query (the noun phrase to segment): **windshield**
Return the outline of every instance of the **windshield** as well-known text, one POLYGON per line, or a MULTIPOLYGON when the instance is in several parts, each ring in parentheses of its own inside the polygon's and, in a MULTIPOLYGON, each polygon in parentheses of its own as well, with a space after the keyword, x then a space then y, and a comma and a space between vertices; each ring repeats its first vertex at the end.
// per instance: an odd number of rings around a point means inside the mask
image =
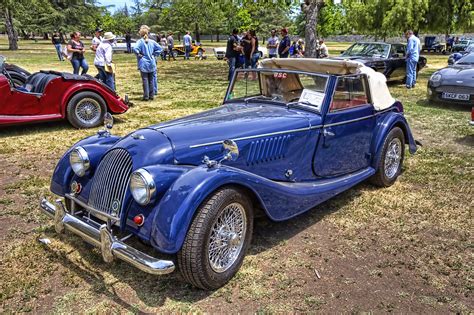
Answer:
POLYGON ((469 41, 467 40, 462 40, 458 42, 460 43, 458 44, 463 45, 467 45, 469 41))
POLYGON ((3 72, 5 60, 5 57, 0 55, 0 72, 3 72))
POLYGON ((355 43, 344 52, 341 56, 355 56, 378 57, 387 57, 390 49, 390 45, 382 43, 355 43))
POLYGON ((474 64, 474 53, 471 53, 464 56, 455 63, 458 64, 465 64, 467 65, 474 64))
POLYGON ((238 70, 232 87, 228 94, 227 99, 249 101, 250 99, 255 100, 277 102, 285 104, 293 103, 295 105, 310 106, 319 112, 325 95, 326 84, 328 79, 325 75, 301 73, 291 71, 279 70, 274 71, 270 70, 250 70, 246 71, 238 70))

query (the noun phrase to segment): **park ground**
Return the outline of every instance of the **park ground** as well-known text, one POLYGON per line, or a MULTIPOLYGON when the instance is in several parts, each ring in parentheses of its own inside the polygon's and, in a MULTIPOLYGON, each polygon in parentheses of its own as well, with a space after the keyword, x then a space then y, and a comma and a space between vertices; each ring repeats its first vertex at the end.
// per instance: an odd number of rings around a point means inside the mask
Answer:
MULTIPOLYGON (((173 312, 326 312, 473 313, 473 238, 474 128, 468 125, 470 108, 429 103, 425 100, 427 79, 437 69, 446 66, 447 56, 428 55, 428 67, 422 70, 416 88, 408 91, 401 85, 390 85, 391 94, 402 101, 415 137, 425 145, 414 155, 407 156, 402 176, 392 187, 381 189, 363 183, 306 213, 286 222, 276 223, 264 218, 256 220, 252 245, 240 271, 226 286, 213 292, 198 290, 183 282, 177 274, 159 277, 145 274, 121 262, 103 263, 99 252, 71 234, 62 236, 56 234, 50 220, 40 213, 38 202, 41 196, 54 197, 49 190, 50 178, 56 163, 66 149, 82 138, 94 134, 96 130, 76 130, 66 122, 38 124, 0 129, 0 313, 32 312, 37 313, 140 313, 173 312), (37 241, 47 237, 52 243, 47 246, 37 241)), ((134 56, 122 54, 113 57, 118 66, 117 87, 120 94, 129 94, 134 105, 126 114, 116 117, 113 134, 124 135, 137 128, 215 107, 220 104, 224 96, 227 68, 225 62, 214 59, 211 52, 208 59, 159 63, 159 97, 152 102, 141 102, 141 83, 134 56)), ((72 71, 69 62, 58 62, 51 43, 20 42, 20 51, 1 50, 8 60, 33 72, 42 69, 72 71)), ((328 43, 332 55, 348 47, 349 43, 328 43)), ((5 47, 6 41, 0 38, 0 47, 5 47)), ((90 53, 87 57, 91 64, 93 59, 90 53)))

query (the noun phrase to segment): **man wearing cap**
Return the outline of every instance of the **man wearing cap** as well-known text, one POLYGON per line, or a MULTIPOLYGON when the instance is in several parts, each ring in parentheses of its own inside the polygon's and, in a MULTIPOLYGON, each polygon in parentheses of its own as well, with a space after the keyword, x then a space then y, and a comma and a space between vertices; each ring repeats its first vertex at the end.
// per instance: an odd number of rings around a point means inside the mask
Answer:
POLYGON ((112 58, 113 53, 112 44, 116 37, 112 32, 106 32, 100 44, 96 48, 96 55, 94 60, 94 64, 98 70, 99 74, 99 79, 103 82, 109 87, 113 90, 115 90, 114 73, 112 58))
POLYGON ((280 58, 288 58, 289 54, 289 50, 291 46, 291 41, 288 34, 288 30, 285 28, 284 27, 281 31, 282 39, 278 47, 278 53, 280 58))
POLYGON ((95 30, 95 35, 92 40, 92 45, 90 46, 91 50, 95 52, 97 48, 98 47, 102 40, 102 36, 101 35, 103 31, 101 28, 97 27, 95 30))

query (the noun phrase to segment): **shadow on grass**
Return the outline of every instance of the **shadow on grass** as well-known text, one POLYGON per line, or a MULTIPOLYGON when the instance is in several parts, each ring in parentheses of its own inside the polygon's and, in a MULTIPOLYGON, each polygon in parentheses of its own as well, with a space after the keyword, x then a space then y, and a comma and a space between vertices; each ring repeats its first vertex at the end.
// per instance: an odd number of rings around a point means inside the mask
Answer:
MULTIPOLYGON (((205 299, 215 292, 198 289, 185 282, 177 271, 169 275, 155 276, 144 273, 121 261, 116 261, 112 264, 107 264, 102 261, 100 252, 92 247, 87 245, 78 237, 70 233, 61 237, 63 241, 71 244, 86 263, 70 259, 67 254, 54 255, 54 259, 89 284, 98 295, 103 295, 131 312, 135 312, 140 308, 136 302, 136 298, 147 307, 158 308, 163 306, 168 300, 185 307, 204 299, 205 299), (101 270, 107 270, 117 280, 113 283, 102 274, 101 270)), ((325 217, 339 210, 348 203, 361 195, 363 190, 372 189, 378 189, 369 185, 361 184, 318 206, 292 219, 281 222, 275 222, 265 217, 255 218, 253 240, 247 255, 256 255, 269 250, 288 240, 319 222, 325 217)), ((152 252, 150 247, 135 241, 132 245, 152 255, 165 259, 176 260, 174 255, 160 255, 152 252)), ((52 227, 48 232, 51 236, 55 234, 52 227)))
POLYGON ((440 102, 430 101, 426 99, 421 99, 423 100, 418 100, 416 103, 418 106, 430 108, 434 108, 447 110, 461 112, 467 112, 471 110, 472 106, 473 105, 467 104, 462 104, 452 103, 440 102))

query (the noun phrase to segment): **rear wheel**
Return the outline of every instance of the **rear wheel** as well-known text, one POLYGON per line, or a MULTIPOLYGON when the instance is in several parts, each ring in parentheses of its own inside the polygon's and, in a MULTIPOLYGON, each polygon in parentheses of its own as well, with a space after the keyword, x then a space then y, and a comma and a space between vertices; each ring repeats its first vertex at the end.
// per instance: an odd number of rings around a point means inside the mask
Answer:
POLYGON ((106 112, 106 106, 105 102, 100 95, 94 92, 84 91, 76 94, 71 98, 67 106, 67 119, 74 127, 79 128, 91 128, 99 126, 103 121, 104 116, 106 112))
POLYGON ((238 271, 242 263, 251 240, 253 225, 253 210, 249 199, 239 190, 232 188, 224 188, 217 191, 200 206, 188 232, 183 245, 178 254, 178 267, 185 280, 197 287, 208 290, 216 289, 227 283, 238 271))
POLYGON ((387 187, 392 185, 400 175, 404 158, 405 145, 404 134, 402 130, 398 127, 394 127, 387 135, 384 142, 380 159, 376 168, 376 172, 371 179, 372 183, 381 187, 387 187))

